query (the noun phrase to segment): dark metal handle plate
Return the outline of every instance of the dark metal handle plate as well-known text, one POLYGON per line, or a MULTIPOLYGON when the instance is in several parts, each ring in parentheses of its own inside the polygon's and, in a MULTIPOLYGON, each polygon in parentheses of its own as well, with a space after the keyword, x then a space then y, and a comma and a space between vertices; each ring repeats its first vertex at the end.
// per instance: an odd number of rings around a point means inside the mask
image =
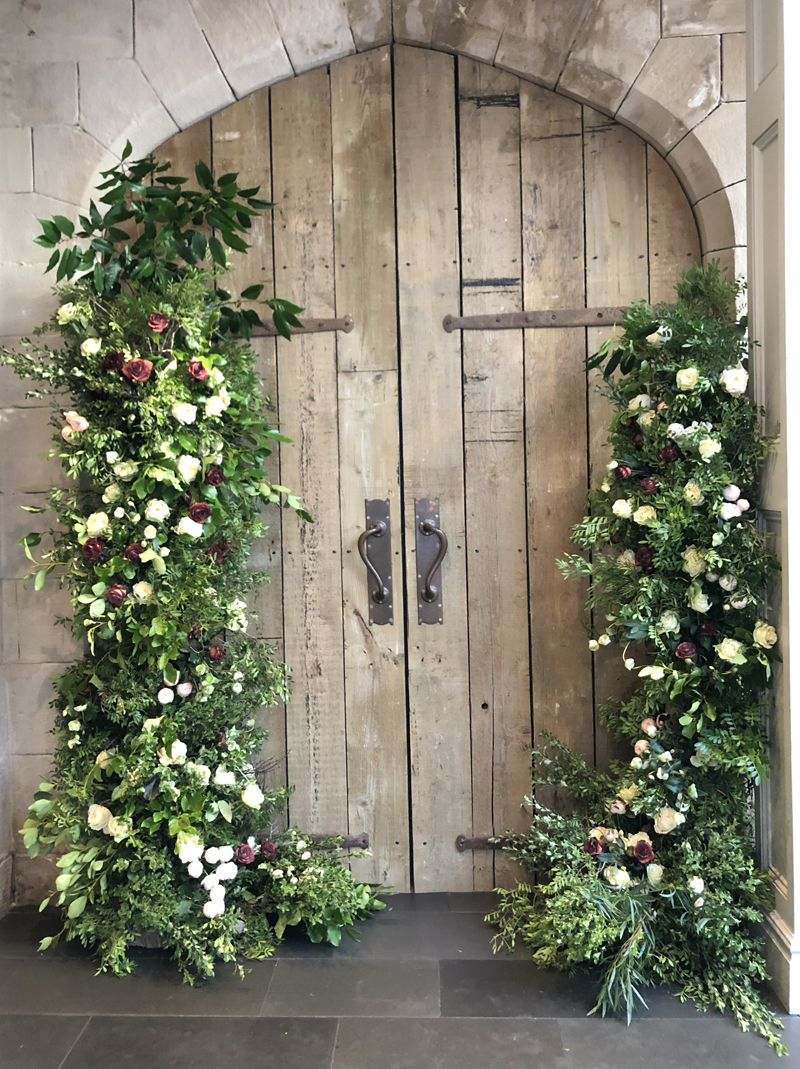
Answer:
POLYGON ((439 506, 439 499, 415 499, 416 559, 417 581, 418 621, 421 624, 443 624, 443 607, 441 566, 448 549, 448 539, 440 527, 439 506))
POLYGON ((393 623, 392 575, 390 509, 388 500, 375 499, 365 501, 366 526, 358 541, 358 550, 368 572, 369 604, 369 623, 380 625, 393 623))

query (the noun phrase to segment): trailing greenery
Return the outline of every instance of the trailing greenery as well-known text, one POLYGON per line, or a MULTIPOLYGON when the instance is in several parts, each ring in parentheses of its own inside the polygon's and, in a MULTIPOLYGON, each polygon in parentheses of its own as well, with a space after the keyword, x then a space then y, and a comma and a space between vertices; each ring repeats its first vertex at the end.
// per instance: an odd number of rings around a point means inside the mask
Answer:
POLYGON ((525 944, 539 964, 565 969, 600 967, 604 977, 595 1010, 631 1015, 649 987, 662 983, 677 984, 680 999, 692 997, 701 1009, 729 1010, 743 1029, 754 1028, 783 1054, 775 1029, 780 1026, 757 987, 766 977, 761 942, 752 929, 773 902, 769 877, 757 867, 753 844, 753 788, 768 772, 762 712, 778 635, 765 618, 764 595, 778 568, 756 527, 757 478, 771 443, 760 432, 759 414, 746 395, 747 325, 734 314, 740 285, 723 277, 716 264, 689 269, 677 289, 678 304, 653 311, 644 301, 634 305, 624 319, 622 336, 606 344, 588 366, 603 367, 605 392, 616 408, 608 436, 614 455, 603 484, 589 495, 590 515, 573 529, 573 540, 582 552, 560 562, 565 576, 590 576, 591 650, 618 642, 626 668, 639 677, 631 697, 605 703, 602 720, 617 739, 633 744, 633 760, 598 771, 547 735, 534 755, 535 783, 556 785, 575 799, 573 816, 560 816, 533 799, 534 821, 529 834, 513 836, 505 847, 535 875, 535 882, 502 892, 499 909, 489 917, 499 928, 496 945, 525 944))
MULTIPOLYGON (((217 285, 225 267, 225 251, 217 238, 206 239, 199 227, 213 225, 228 246, 247 248, 237 235, 266 204, 227 175, 215 183, 204 164, 197 164, 198 194, 149 158, 106 173, 101 204, 111 205, 103 216, 93 202, 80 234, 87 247, 61 247, 74 225, 60 216, 43 223, 40 243, 56 246, 59 308, 36 335, 61 334, 57 348, 25 341, 22 353, 3 350, 0 360, 37 384, 30 396, 53 395, 54 449, 74 484, 50 493, 52 548, 42 553, 39 531, 22 538, 37 590, 54 571, 73 596, 72 634, 86 642, 87 655, 55 678, 56 744, 52 782, 40 785, 23 830, 30 856, 56 852, 59 870, 54 897, 66 916, 62 933, 96 949, 102 968, 129 972, 128 944, 141 932, 155 930, 188 979, 213 974, 215 960, 269 955, 287 926, 302 925, 311 940, 337 943, 381 903, 341 865, 338 841, 318 842, 293 830, 271 835, 290 791, 270 788, 253 762, 267 735, 256 723, 257 711, 287 698, 288 674, 266 643, 248 637, 247 590, 268 578, 247 568, 251 542, 267 532, 260 510, 282 504, 310 520, 288 488, 271 483, 264 469, 275 441, 289 441, 269 425, 253 349, 228 335, 255 321, 217 285), (132 221, 141 233, 132 243, 120 225, 132 221)), ((280 331, 288 334, 297 306, 267 300, 280 331)))

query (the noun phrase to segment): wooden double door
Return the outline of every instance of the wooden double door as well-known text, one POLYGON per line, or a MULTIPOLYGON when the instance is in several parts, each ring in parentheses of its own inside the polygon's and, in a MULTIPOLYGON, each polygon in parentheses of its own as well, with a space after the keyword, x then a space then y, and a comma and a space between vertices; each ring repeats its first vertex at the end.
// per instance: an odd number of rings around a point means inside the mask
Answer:
POLYGON ((290 343, 259 339, 262 367, 282 428, 295 444, 282 447, 271 477, 299 493, 315 522, 274 514, 253 566, 269 568, 273 581, 258 594, 256 634, 273 642, 292 669, 292 698, 286 709, 266 713, 272 778, 294 785, 289 819, 307 831, 369 833, 373 857, 353 863, 359 876, 418 891, 465 891, 509 883, 517 874, 502 853, 456 850, 456 838, 525 828, 532 736, 547 729, 595 761, 608 758, 608 742, 595 721, 595 707, 619 683, 614 662, 590 656, 581 623, 585 589, 562 581, 555 559, 569 547, 569 528, 581 515, 591 473, 604 464, 607 409, 582 370, 586 350, 601 339, 597 329, 445 332, 444 316, 669 299, 680 272, 698 256, 697 232, 687 200, 665 162, 636 136, 596 112, 497 69, 460 57, 398 45, 355 55, 254 94, 172 139, 158 151, 185 175, 198 158, 209 159, 216 173, 236 171, 277 203, 274 211, 255 227, 250 255, 234 257, 234 286, 260 281, 317 317, 353 316, 351 333, 297 335, 290 343), (393 607, 390 624, 370 624, 368 574, 357 551, 369 498, 389 502, 393 607), (415 500, 437 499, 449 548, 441 570, 442 623, 419 623, 415 500))

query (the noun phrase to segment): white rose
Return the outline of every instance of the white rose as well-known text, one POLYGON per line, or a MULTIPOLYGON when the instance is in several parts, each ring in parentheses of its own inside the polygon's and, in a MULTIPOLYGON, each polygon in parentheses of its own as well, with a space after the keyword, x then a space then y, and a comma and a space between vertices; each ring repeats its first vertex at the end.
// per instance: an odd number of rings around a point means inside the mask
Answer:
POLYGON ((96 355, 100 350, 102 346, 102 341, 98 338, 92 337, 86 339, 81 345, 80 347, 82 355, 87 356, 96 355))
POLYGON ((629 401, 628 406, 628 411, 646 410, 650 409, 652 404, 650 396, 645 393, 643 393, 636 396, 629 401))
POLYGON ((86 529, 88 537, 95 537, 105 531, 109 526, 109 520, 108 515, 104 512, 98 512, 90 515, 86 522, 86 529))
POLYGON ((732 396, 736 397, 741 396, 745 393, 748 383, 748 373, 740 364, 739 366, 726 368, 720 375, 719 380, 720 385, 732 396))
POLYGON ((186 838, 184 842, 180 845, 178 856, 182 863, 189 863, 198 860, 202 857, 204 847, 197 834, 186 838))
POLYGON ((172 744, 170 751, 171 760, 178 764, 183 764, 187 754, 187 747, 186 743, 180 740, 176 739, 172 744))
POLYGON ((673 422, 667 428, 667 434, 671 439, 675 440, 681 437, 685 431, 685 427, 681 423, 673 422))
POLYGON ((661 884, 663 877, 663 866, 652 861, 647 867, 646 873, 648 881, 653 887, 657 887, 661 884))
MULTIPOLYGON (((217 368, 213 368, 210 373, 210 380, 216 385, 221 385, 225 381, 225 377, 221 371, 217 368)), ((212 358, 216 354, 211 354, 212 358)))
POLYGON ((108 451, 106 454, 106 460, 111 466, 119 460, 119 454, 115 451, 108 451))
POLYGON ((202 863, 198 858, 188 864, 187 873, 191 878, 199 879, 204 872, 202 863))
POLYGON ((130 461, 123 461, 114 465, 112 469, 116 477, 124 481, 129 481, 135 477, 139 466, 135 463, 130 461))
POLYGON ((242 791, 241 798, 243 803, 249 807, 254 808, 259 808, 262 804, 264 800, 264 795, 259 786, 255 783, 251 783, 242 791))
POLYGON ((144 581, 141 581, 133 585, 132 592, 134 598, 138 601, 143 601, 150 597, 154 592, 152 585, 144 581))
POLYGON ((656 331, 647 336, 645 340, 651 345, 655 347, 660 347, 672 338, 672 330, 662 324, 656 331))
POLYGON ((743 643, 730 637, 726 637, 720 643, 714 647, 717 652, 720 659, 733 663, 744 663, 743 651, 745 647, 743 643))
POLYGON ((170 513, 170 509, 167 503, 161 499, 151 499, 146 506, 144 513, 145 519, 149 521, 162 522, 166 520, 170 513))
POLYGON ((234 850, 232 846, 226 844, 220 847, 219 848, 219 857, 221 862, 226 863, 230 862, 234 856, 234 850))
POLYGON ((227 881, 235 878, 238 872, 238 867, 232 860, 219 865, 216 871, 221 881, 227 881))
POLYGON ((668 834, 685 821, 685 817, 680 813, 669 807, 662 807, 654 816, 654 825, 656 833, 660 835, 668 834))
POLYGON ((598 641, 594 639, 590 639, 588 643, 588 647, 590 651, 595 652, 599 650, 600 646, 598 641))
POLYGON ((209 895, 210 901, 219 903, 224 901, 226 890, 222 885, 218 884, 210 890, 209 895))
POLYGON ((698 876, 693 876, 688 882, 688 886, 695 894, 700 895, 703 891, 705 887, 704 880, 698 876))
POLYGON ((125 510, 121 507, 117 507, 113 514, 115 518, 119 519, 123 518, 125 514, 125 510))
POLYGON ((709 463, 713 456, 721 451, 721 444, 713 439, 709 438, 702 439, 698 446, 698 450, 702 459, 705 463, 709 463))
POLYGON ((680 630, 680 621, 677 613, 670 611, 666 611, 661 615, 658 626, 658 631, 666 633, 678 633, 680 630))
POLYGON ((722 494, 725 501, 731 502, 735 502, 741 497, 741 491, 739 487, 734 484, 729 484, 723 489, 722 494))
POLYGON ((89 806, 87 820, 90 829, 97 831, 104 830, 112 816, 110 810, 104 806, 97 804, 93 804, 89 806))
POLYGON ((697 549, 696 545, 690 545, 684 551, 682 555, 684 562, 682 566, 682 570, 694 578, 705 570, 705 557, 703 552, 697 549))
POLYGON ((65 325, 74 320, 77 316, 77 308, 75 304, 71 302, 67 302, 59 307, 56 314, 58 323, 61 325, 65 325))
POLYGON ((634 551, 630 549, 626 549, 621 553, 617 559, 617 565, 624 570, 634 570, 637 568, 634 551))
POLYGON ((233 772, 219 765, 215 772, 213 781, 215 785, 228 786, 235 786, 235 776, 233 772))
POLYGON ((117 483, 112 483, 106 487, 105 491, 102 496, 103 503, 111 504, 120 496, 121 492, 120 488, 117 483))
POLYGON ((161 557, 165 558, 169 556, 170 552, 169 548, 165 547, 162 547, 159 552, 161 557))
POLYGON ((301 855, 301 860, 309 860, 312 856, 310 851, 304 851, 301 855))
POLYGON ((619 888, 624 887, 630 884, 630 875, 626 869, 621 869, 614 866, 604 870, 604 876, 611 885, 619 888))
POLYGON ((719 578, 719 586, 727 592, 732 592, 738 585, 738 581, 736 577, 730 574, 726 574, 719 578))
POLYGON ((621 498, 615 501, 612 506, 612 511, 617 518, 630 519, 633 514, 633 507, 632 502, 628 499, 621 498))
POLYGON ((720 518, 724 521, 729 521, 740 516, 740 512, 739 507, 734 503, 725 502, 720 508, 719 512, 720 518))
POLYGON ((143 534, 143 539, 151 539, 155 538, 158 532, 156 527, 150 524, 145 527, 143 534))
POLYGON ((196 477, 202 465, 201 459, 188 455, 182 455, 177 462, 178 471, 183 479, 188 482, 192 482, 196 477))
POLYGON ((174 419, 184 425, 187 425, 195 422, 197 411, 197 407, 188 403, 177 403, 172 406, 171 413, 174 419))
POLYGON ((126 838, 129 833, 129 827, 126 821, 122 820, 112 815, 104 829, 105 833, 114 838, 118 842, 126 838))
POLYGON ((203 905, 203 915, 209 919, 213 919, 223 914, 225 910, 224 901, 218 902, 210 900, 203 905))
POLYGON ((707 613, 711 606, 710 600, 705 593, 694 584, 689 587, 689 595, 688 599, 690 607, 694 610, 700 613, 707 613))
POLYGON ((777 633, 774 627, 765 621, 759 620, 754 627, 753 636, 754 644, 763 648, 769 649, 775 645, 778 638, 777 633))
POLYGON ((684 391, 688 391, 694 388, 697 384, 699 380, 698 370, 692 367, 688 367, 678 371, 676 375, 676 385, 679 390, 684 391))
POLYGON ((742 610, 747 606, 748 602, 748 597, 740 598, 731 600, 731 605, 734 609, 738 610, 742 610))
POLYGON ((600 488, 602 492, 607 493, 611 491, 611 486, 608 480, 603 480, 600 488))
POLYGON ((200 537, 203 533, 203 525, 194 521, 187 516, 180 519, 179 522, 173 529, 177 534, 181 535, 185 534, 195 538, 200 537))
POLYGON ((643 428, 649 427, 658 420, 657 413, 654 411, 647 411, 637 417, 637 423, 643 428))
POLYGON ((657 522, 657 513, 655 508, 649 505, 645 505, 640 507, 633 513, 633 520, 640 525, 651 525, 657 522))
POLYGON ((697 483, 693 481, 689 481, 685 486, 683 492, 684 500, 694 507, 701 505, 704 500, 704 496, 700 488, 697 483))
POLYGON ((214 395, 207 399, 205 405, 205 415, 208 417, 218 417, 222 415, 227 407, 220 396, 214 395))

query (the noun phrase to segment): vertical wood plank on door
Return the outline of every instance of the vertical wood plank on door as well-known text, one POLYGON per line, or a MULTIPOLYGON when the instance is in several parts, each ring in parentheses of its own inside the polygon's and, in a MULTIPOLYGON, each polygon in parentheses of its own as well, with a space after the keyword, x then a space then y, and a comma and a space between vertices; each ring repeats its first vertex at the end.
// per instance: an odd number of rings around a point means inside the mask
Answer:
POLYGON ((194 190, 200 189, 195 174, 195 165, 201 160, 210 167, 212 162, 211 121, 207 119, 201 121, 173 136, 154 150, 153 155, 160 163, 171 162, 170 174, 185 177, 189 180, 182 188, 194 190))
MULTIPOLYGON (((289 781, 296 787, 290 802, 290 820, 311 832, 347 832, 347 774, 343 666, 341 550, 336 358, 336 341, 332 334, 296 335, 291 342, 278 342, 278 380, 283 417, 282 430, 295 442, 281 451, 282 480, 298 494, 316 522, 308 524, 287 513, 283 522, 285 655, 293 674, 293 694, 287 709, 287 760, 289 781)), ((328 317, 335 315, 331 162, 330 87, 328 71, 322 68, 272 87, 273 198, 276 202, 274 230, 276 288, 304 307, 309 315, 328 317)))
MULTIPOLYGON (((589 108, 584 108, 584 149, 586 228, 587 306, 624 305, 647 296, 649 290, 647 190, 646 183, 646 146, 636 135, 589 108)), ((606 441, 612 406, 594 387, 602 382, 602 375, 595 370, 589 377, 589 452, 591 485, 596 488, 602 480, 610 454, 606 441)), ((595 699, 598 706, 612 697, 623 697, 631 687, 632 677, 623 667, 620 647, 612 643, 595 654, 595 699)), ((610 759, 627 753, 599 723, 596 729, 596 757, 598 765, 605 767, 610 759)), ((589 353, 595 352, 610 331, 592 327, 588 332, 589 353)), ((595 625, 601 629, 605 620, 598 620, 595 625)))
MULTIPOLYGON (((477 834, 497 834, 524 830, 527 820, 519 805, 530 789, 531 728, 526 531, 523 350, 522 331, 465 332, 463 336, 464 413, 472 766, 473 824, 477 834)), ((463 56, 458 60, 461 221, 462 307, 464 315, 522 310, 519 79, 463 56)), ((475 888, 482 891, 497 885, 512 886, 522 871, 503 853, 476 851, 473 856, 475 888)))
MULTIPOLYGON (((587 588, 585 582, 565 581, 555 561, 570 549, 569 529, 584 516, 587 482, 587 435, 585 355, 585 331, 572 328, 525 331, 527 478, 530 563, 532 674, 534 736, 546 730, 592 762, 594 757, 592 662, 582 628, 587 588)), ((521 85, 521 137, 525 309, 583 307, 585 297, 583 213, 583 156, 581 106, 523 81, 521 85)), ((553 788, 537 788, 537 799, 561 811, 573 804, 553 788)))
POLYGON ((647 146, 647 188, 650 303, 656 305, 662 302, 674 303, 676 299, 674 286, 680 281, 681 273, 701 258, 698 231, 691 208, 675 174, 667 163, 652 147, 647 146))
POLYGON ((337 316, 352 313, 356 322, 352 333, 339 336, 338 384, 341 469, 341 497, 349 820, 352 830, 369 834, 373 857, 351 862, 357 878, 391 885, 398 891, 410 890, 404 611, 401 548, 402 540, 399 476, 399 423, 397 369, 396 270, 391 53, 387 47, 343 59, 331 66, 331 101, 337 316), (393 556, 393 624, 370 626, 366 571, 357 552, 358 538, 365 528, 365 499, 389 499, 393 556))
POLYGON ((454 63, 452 56, 398 45, 395 55, 395 118, 400 346, 408 598, 408 675, 410 722, 412 814, 415 886, 418 891, 473 889, 472 856, 455 850, 456 835, 468 833, 472 824, 463 460, 461 339, 442 330, 443 317, 459 308, 458 233, 455 120, 454 63), (441 522, 451 547, 442 569, 443 625, 417 624, 414 498, 439 497, 441 522))

